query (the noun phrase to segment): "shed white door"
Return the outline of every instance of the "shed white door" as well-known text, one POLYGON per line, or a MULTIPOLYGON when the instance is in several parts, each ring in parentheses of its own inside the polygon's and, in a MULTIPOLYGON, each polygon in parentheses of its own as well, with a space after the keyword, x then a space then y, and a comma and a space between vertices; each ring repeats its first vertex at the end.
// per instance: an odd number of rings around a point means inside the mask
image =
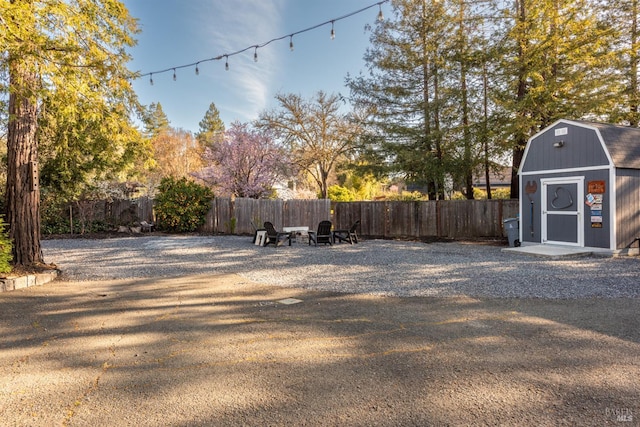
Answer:
POLYGON ((541 179, 542 213, 541 230, 543 243, 584 246, 584 206, 583 202, 584 196, 584 177, 541 179))

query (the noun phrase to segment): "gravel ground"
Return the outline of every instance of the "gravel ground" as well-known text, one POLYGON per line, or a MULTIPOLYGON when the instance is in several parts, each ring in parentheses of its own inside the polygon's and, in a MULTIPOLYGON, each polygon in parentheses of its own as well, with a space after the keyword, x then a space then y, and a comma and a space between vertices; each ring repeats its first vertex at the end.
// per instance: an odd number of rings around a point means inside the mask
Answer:
POLYGON ((424 296, 447 297, 458 296, 500 298, 574 299, 579 298, 640 298, 640 283, 638 276, 640 261, 637 257, 606 258, 596 257, 548 259, 504 252, 499 244, 449 242, 429 243, 381 240, 366 240, 356 245, 343 244, 315 247, 300 243, 276 248, 254 246, 248 236, 178 236, 153 235, 105 239, 59 239, 42 241, 45 261, 56 264, 62 271, 62 280, 88 280, 173 277, 182 275, 236 273, 256 283, 313 290, 405 297, 424 296))
POLYGON ((0 426, 283 426, 640 426, 640 338, 639 259, 592 257, 554 260, 500 251, 505 246, 475 243, 431 243, 367 240, 358 245, 255 247, 248 237, 198 236, 170 236, 157 234, 123 238, 43 240, 45 261, 57 264, 66 280, 0 294, 0 426))

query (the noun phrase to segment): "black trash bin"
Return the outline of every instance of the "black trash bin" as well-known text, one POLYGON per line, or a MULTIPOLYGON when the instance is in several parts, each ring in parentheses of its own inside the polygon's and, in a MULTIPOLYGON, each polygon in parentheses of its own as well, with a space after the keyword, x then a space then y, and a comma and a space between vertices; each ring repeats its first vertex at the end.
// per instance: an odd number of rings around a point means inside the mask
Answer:
POLYGON ((519 232, 519 218, 508 218, 503 221, 504 225, 505 232, 508 238, 509 246, 514 247, 520 247, 519 232))

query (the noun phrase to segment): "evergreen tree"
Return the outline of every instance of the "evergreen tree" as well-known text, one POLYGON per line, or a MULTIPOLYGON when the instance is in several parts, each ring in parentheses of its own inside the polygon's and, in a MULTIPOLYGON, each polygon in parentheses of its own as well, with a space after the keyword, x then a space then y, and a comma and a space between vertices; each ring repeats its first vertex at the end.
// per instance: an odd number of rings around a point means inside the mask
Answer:
MULTIPOLYGON (((0 46, 4 53, 0 58, 0 65, 9 75, 9 92, 7 150, 8 157, 6 206, 10 236, 14 243, 14 261, 16 265, 33 266, 43 262, 40 244, 40 191, 38 179, 38 144, 36 139, 38 120, 38 104, 49 93, 60 91, 75 91, 93 101, 102 98, 105 105, 121 105, 132 113, 137 103, 129 81, 135 76, 125 67, 130 58, 124 49, 134 44, 133 36, 137 30, 136 23, 122 3, 116 0, 70 0, 66 1, 10 0, 1 2, 0 19, 0 46)), ((85 115, 101 114, 93 110, 83 111, 85 115)), ((117 129, 104 127, 103 131, 112 133, 117 129)))
POLYGON ((145 136, 150 139, 157 137, 161 132, 166 131, 170 128, 170 122, 167 116, 163 110, 161 104, 159 103, 151 103, 144 112, 143 121, 145 129, 145 136))
MULTIPOLYGON (((614 32, 598 12, 598 0, 519 0, 500 11, 507 3, 490 0, 419 0, 397 0, 392 3, 395 16, 372 29, 371 46, 365 54, 369 74, 346 78, 354 104, 369 112, 366 122, 370 133, 364 138, 373 154, 385 164, 389 173, 401 173, 409 181, 426 183, 430 199, 442 198, 447 176, 459 183, 468 198, 473 198, 473 175, 482 167, 488 176, 492 156, 498 156, 507 149, 512 152, 514 177, 511 197, 519 197, 516 176, 526 142, 530 136, 559 118, 594 118, 611 109, 612 94, 616 94, 616 71, 610 68, 615 59, 614 32)), ((629 72, 628 85, 632 89, 635 72, 629 72)), ((633 54, 627 53, 632 64, 633 54)))
POLYGON ((346 78, 355 105, 370 112, 367 124, 372 133, 368 140, 374 145, 372 152, 385 158, 389 173, 402 173, 407 180, 426 184, 430 199, 443 198, 448 175, 465 183, 467 197, 473 197, 472 184, 473 169, 480 162, 482 150, 478 148, 479 142, 477 122, 484 118, 478 113, 482 98, 481 86, 471 86, 473 73, 480 74, 481 62, 474 58, 484 46, 479 44, 480 37, 475 34, 475 28, 468 23, 476 18, 468 16, 474 11, 465 1, 439 2, 428 0, 414 1, 401 0, 393 2, 394 18, 379 25, 372 32, 371 41, 372 45, 365 54, 369 74, 346 78))
POLYGON ((503 124, 513 148, 513 165, 511 198, 519 198, 519 193, 517 174, 528 138, 559 118, 578 119, 593 116, 599 112, 607 105, 611 93, 607 84, 611 79, 608 75, 611 71, 610 67, 616 52, 611 50, 613 34, 610 27, 599 20, 595 1, 586 0, 516 0, 514 9, 505 11, 513 22, 507 32, 504 45, 503 64, 504 75, 514 77, 507 80, 503 88, 507 90, 502 93, 502 106, 509 114, 509 120, 503 124))
POLYGON ((122 175, 128 176, 136 173, 134 166, 138 158, 146 158, 147 141, 143 141, 141 134, 130 121, 129 112, 122 103, 111 103, 100 97, 92 99, 75 90, 58 90, 45 96, 40 103, 37 135, 39 147, 40 171, 40 183, 42 190, 55 195, 56 201, 65 202, 73 200, 92 188, 98 181, 118 181, 122 175))
POLYGON ((218 110, 214 103, 211 103, 203 119, 199 123, 199 131, 196 135, 196 138, 202 147, 207 147, 211 148, 218 142, 222 141, 224 138, 225 126, 222 120, 220 119, 218 110))
POLYGON ((611 96, 610 101, 603 110, 601 115, 607 117, 607 121, 636 127, 640 126, 640 86, 638 74, 640 70, 640 30, 639 26, 640 0, 621 0, 614 2, 600 2, 602 21, 609 23, 614 41, 610 52, 615 52, 615 60, 610 63, 606 80, 609 86, 608 92, 611 96))

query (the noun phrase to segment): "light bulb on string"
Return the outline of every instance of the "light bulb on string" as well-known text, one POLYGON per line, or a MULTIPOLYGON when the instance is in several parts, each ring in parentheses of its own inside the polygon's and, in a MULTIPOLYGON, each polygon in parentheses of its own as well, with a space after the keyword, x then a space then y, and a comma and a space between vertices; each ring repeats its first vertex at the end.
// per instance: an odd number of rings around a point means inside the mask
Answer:
MULTIPOLYGON (((177 81, 177 69, 182 68, 187 68, 191 66, 195 66, 195 74, 199 75, 199 63, 214 60, 219 60, 225 57, 225 69, 229 71, 229 66, 228 57, 242 53, 254 46, 254 61, 258 62, 257 51, 258 47, 264 47, 273 42, 286 38, 286 34, 284 36, 272 39, 262 44, 251 45, 243 49, 227 54, 220 55, 216 57, 208 59, 204 59, 190 64, 173 67, 155 72, 157 74, 162 74, 169 71, 173 71, 173 80, 177 81)), ((385 20, 382 9, 382 4, 390 2, 390 0, 381 0, 371 5, 341 17, 333 19, 311 27, 289 34, 290 41, 289 45, 290 51, 294 50, 293 36, 298 34, 307 32, 331 23, 330 36, 331 40, 335 40, 335 22, 365 11, 379 5, 379 10, 376 19, 379 23, 385 20)), ((149 75, 149 81, 151 85, 154 85, 153 77, 151 72, 142 75, 149 75)), ((367 25, 364 29, 370 29, 371 27, 367 25)), ((438 2, 441 0, 432 0, 438 2)))

